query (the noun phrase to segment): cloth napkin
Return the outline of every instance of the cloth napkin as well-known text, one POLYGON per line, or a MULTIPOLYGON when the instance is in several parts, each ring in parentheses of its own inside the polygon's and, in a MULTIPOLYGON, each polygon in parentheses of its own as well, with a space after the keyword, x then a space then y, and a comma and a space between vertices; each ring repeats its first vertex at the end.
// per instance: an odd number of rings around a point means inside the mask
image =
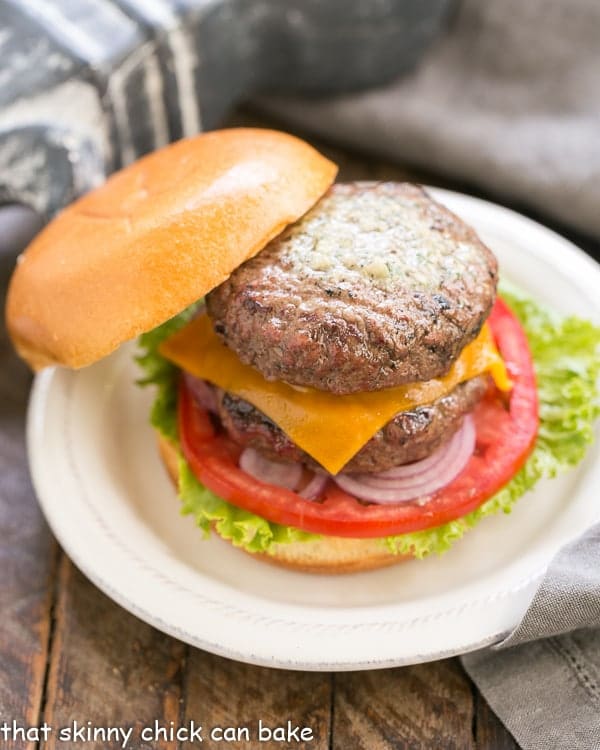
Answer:
POLYGON ((521 622, 509 636, 498 645, 462 657, 463 665, 492 708, 524 750, 598 750, 600 746, 600 628, 600 554, 600 525, 596 525, 580 538, 567 545, 555 556, 530 606, 521 622))
POLYGON ((464 0, 456 5, 445 36, 436 40, 413 73, 387 87, 320 101, 279 97, 259 100, 256 105, 283 120, 335 141, 438 174, 445 174, 485 190, 490 196, 529 207, 589 234, 600 236, 600 13, 598 0, 464 0))
MULTIPOLYGON (((387 87, 355 95, 314 102, 285 98, 260 99, 258 106, 284 121, 329 139, 432 172, 464 180, 495 197, 516 203, 600 238, 600 3, 593 0, 464 0, 456 8, 445 37, 434 44, 416 71, 387 87)), ((599 525, 557 553, 520 625, 499 645, 462 657, 463 665, 500 719, 525 750, 598 750, 600 744, 600 532, 599 525)))

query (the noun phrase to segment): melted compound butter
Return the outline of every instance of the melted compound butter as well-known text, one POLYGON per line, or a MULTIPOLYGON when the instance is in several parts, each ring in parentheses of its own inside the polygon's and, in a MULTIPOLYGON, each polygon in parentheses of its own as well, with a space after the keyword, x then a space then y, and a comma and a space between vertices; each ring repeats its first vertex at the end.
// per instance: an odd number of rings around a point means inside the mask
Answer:
POLYGON ((302 277, 310 277, 321 285, 342 287, 354 285, 369 280, 370 286, 385 292, 392 291, 400 282, 426 293, 434 292, 455 279, 476 279, 482 273, 488 273, 479 245, 452 233, 437 214, 433 214, 422 204, 422 194, 400 193, 395 186, 382 183, 374 187, 348 195, 342 187, 330 192, 304 217, 283 233, 278 243, 278 261, 287 271, 291 270, 302 277))

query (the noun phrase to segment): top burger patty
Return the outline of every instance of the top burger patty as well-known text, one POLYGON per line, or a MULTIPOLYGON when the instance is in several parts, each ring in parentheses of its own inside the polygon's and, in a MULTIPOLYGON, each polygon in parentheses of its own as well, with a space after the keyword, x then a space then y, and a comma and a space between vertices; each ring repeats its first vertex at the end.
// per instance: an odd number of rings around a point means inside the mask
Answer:
POLYGON ((382 389, 413 381, 426 380, 445 374, 464 346, 476 337, 494 302, 497 279, 497 261, 467 225, 429 197, 421 188, 405 183, 351 183, 334 185, 321 201, 306 215, 239 268, 207 297, 207 309, 218 334, 243 362, 257 368, 267 378, 341 394, 382 389))

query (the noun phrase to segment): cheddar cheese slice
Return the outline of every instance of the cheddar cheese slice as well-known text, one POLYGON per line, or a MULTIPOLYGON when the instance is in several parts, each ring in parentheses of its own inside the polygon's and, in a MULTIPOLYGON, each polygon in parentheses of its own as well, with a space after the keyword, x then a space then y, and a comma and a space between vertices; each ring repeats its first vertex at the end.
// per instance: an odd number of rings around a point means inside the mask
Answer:
POLYGON ((299 389, 283 382, 268 381, 254 368, 241 362, 235 353, 224 345, 214 332, 210 319, 206 314, 197 317, 160 345, 160 353, 182 369, 246 400, 268 416, 301 448, 332 474, 336 473, 396 414, 434 401, 450 392, 460 383, 488 371, 500 389, 509 390, 511 386, 504 364, 494 344, 489 327, 485 324, 478 338, 465 347, 445 377, 383 390, 341 396, 308 388, 299 389))

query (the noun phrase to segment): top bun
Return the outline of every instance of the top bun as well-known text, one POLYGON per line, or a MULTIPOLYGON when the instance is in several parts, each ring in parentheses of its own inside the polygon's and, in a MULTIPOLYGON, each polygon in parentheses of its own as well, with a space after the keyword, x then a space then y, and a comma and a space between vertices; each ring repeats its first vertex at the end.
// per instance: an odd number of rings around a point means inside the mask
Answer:
POLYGON ((240 128, 211 132, 175 143, 151 154, 112 176, 105 184, 68 207, 42 231, 20 257, 8 291, 6 314, 9 333, 19 354, 36 370, 55 364, 78 368, 103 358, 124 342, 164 322, 223 282, 236 267, 262 249, 275 236, 310 209, 332 184, 338 168, 300 139, 276 131, 240 128))

